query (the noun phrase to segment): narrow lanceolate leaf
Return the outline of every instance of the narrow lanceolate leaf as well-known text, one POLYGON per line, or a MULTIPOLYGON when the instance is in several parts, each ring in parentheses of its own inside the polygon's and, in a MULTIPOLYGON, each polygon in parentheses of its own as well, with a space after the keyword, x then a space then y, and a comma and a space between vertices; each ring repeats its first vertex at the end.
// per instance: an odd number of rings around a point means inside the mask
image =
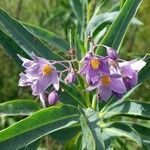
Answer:
POLYGON ((118 115, 123 115, 131 117, 137 117, 143 119, 150 119, 150 111, 149 107, 150 109, 150 104, 141 102, 131 101, 122 101, 124 102, 116 103, 112 105, 108 108, 106 108, 104 112, 101 113, 101 114, 105 119, 118 115))
POLYGON ((24 100, 26 99, 22 100, 24 99, 21 100, 17 99, 19 100, 7 101, 9 102, 0 103, 0 116, 4 116, 2 115, 9 116, 17 116, 15 115, 24 116, 30 115, 34 112, 39 110, 40 109, 40 105, 32 100, 24 100))
POLYGON ((105 149, 104 142, 102 138, 101 129, 99 125, 98 127, 99 118, 97 112, 95 112, 95 111, 91 109, 87 109, 84 115, 84 111, 83 114, 81 116, 80 121, 81 119, 81 123, 83 138, 82 137, 83 142, 82 145, 82 149, 93 150, 103 150, 105 149))
POLYGON ((86 106, 84 94, 82 91, 75 86, 71 85, 67 85, 62 82, 61 84, 61 88, 64 90, 60 91, 60 101, 64 102, 62 103, 73 105, 78 107, 79 106, 84 107, 86 106))
POLYGON ((81 131, 81 127, 80 124, 76 124, 74 125, 73 125, 67 128, 59 130, 59 131, 54 132, 50 134, 51 137, 60 142, 66 142, 70 140, 71 139, 81 131))
MULTIPOLYGON (((118 15, 119 13, 119 11, 112 11, 114 12, 109 12, 102 14, 93 16, 89 22, 87 26, 86 33, 88 36, 91 32, 92 36, 94 34, 98 34, 102 29, 108 25, 110 25, 118 15)), ((131 22, 132 24, 137 25, 142 25, 142 21, 141 23, 138 19, 134 18, 131 20, 131 22)))
POLYGON ((24 147, 18 150, 37 150, 39 145, 40 145, 40 140, 38 140, 34 142, 28 145, 27 145, 24 147))
MULTIPOLYGON (((121 10, 121 11, 110 27, 107 33, 103 39, 101 43, 102 44, 112 47, 115 49, 119 49, 129 24, 131 20, 134 16, 142 0, 126 0, 125 4, 124 5, 121 10)), ((100 54, 105 54, 105 50, 103 49, 98 49, 97 53, 100 54)))
POLYGON ((126 123, 129 125, 137 131, 144 141, 145 140, 150 140, 150 128, 139 124, 128 122, 130 123, 126 123))
POLYGON ((3 150, 10 149, 8 150, 13 150, 21 148, 28 144, 33 142, 42 137, 55 131, 57 131, 61 129, 66 128, 78 122, 79 118, 79 112, 75 107, 68 105, 62 105, 60 106, 55 106, 41 110, 26 118, 20 121, 5 129, 0 131, 0 149, 3 150))
POLYGON ((147 79, 150 78, 150 60, 149 58, 146 62, 146 66, 139 72, 139 77, 138 75, 139 80, 138 78, 139 82, 142 82, 147 79))
POLYGON ((52 32, 46 30, 40 27, 35 26, 30 24, 24 23, 23 23, 27 28, 30 32, 39 38, 45 41, 49 44, 56 48, 61 50, 65 52, 68 51, 69 47, 69 44, 61 38, 52 32))
POLYGON ((27 59, 28 55, 16 44, 17 43, 4 32, 0 29, 0 45, 2 45, 4 49, 15 62, 18 66, 18 67, 22 69, 22 65, 21 67, 22 61, 18 58, 17 54, 21 54, 19 55, 26 57, 27 59))
POLYGON ((82 5, 80 1, 81 0, 71 0, 70 3, 71 6, 74 12, 74 13, 76 16, 81 26, 83 26, 84 22, 84 17, 83 13, 84 13, 82 5))
POLYGON ((0 10, 0 23, 2 26, 9 34, 22 49, 29 55, 31 55, 31 52, 33 52, 39 56, 44 57, 48 59, 62 59, 61 57, 52 51, 36 37, 27 30, 21 23, 9 16, 6 12, 1 9, 0 10))
POLYGON ((131 127, 124 123, 115 122, 117 123, 112 123, 110 124, 106 127, 102 129, 103 132, 109 136, 110 140, 116 139, 120 137, 124 137, 129 139, 137 143, 138 146, 139 144, 139 147, 142 147, 142 142, 140 137, 138 133, 131 127))

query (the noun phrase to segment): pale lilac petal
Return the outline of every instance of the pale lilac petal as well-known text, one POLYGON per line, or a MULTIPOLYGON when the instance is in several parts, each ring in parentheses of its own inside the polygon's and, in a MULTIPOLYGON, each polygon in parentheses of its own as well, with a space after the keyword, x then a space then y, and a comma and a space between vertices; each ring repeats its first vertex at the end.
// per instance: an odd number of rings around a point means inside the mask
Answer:
POLYGON ((48 75, 47 76, 43 76, 38 79, 40 80, 38 80, 32 84, 31 89, 32 87, 33 95, 38 95, 43 92, 46 88, 52 84, 53 84, 52 81, 52 79, 53 81, 52 76, 48 75))
POLYGON ((113 78, 120 78, 122 76, 119 74, 111 74, 110 77, 113 78))
POLYGON ((49 61, 43 58, 36 56, 33 52, 32 54, 32 58, 35 63, 44 64, 49 64, 49 61))
POLYGON ((99 85, 94 85, 92 86, 93 85, 90 86, 85 90, 90 91, 94 90, 99 87, 97 86, 99 85))
POLYGON ((92 83, 94 84, 100 80, 99 74, 98 76, 96 76, 92 78, 91 79, 92 83))
POLYGON ((112 91, 109 87, 100 85, 98 91, 99 89, 99 95, 102 101, 106 101, 111 97, 112 93, 112 91))
POLYGON ((109 87, 110 87, 112 91, 119 93, 125 93, 126 91, 126 87, 122 79, 123 78, 111 78, 110 84, 109 87))
POLYGON ((37 94, 41 93, 50 86, 50 85, 55 84, 56 89, 58 90, 59 88, 59 81, 58 76, 56 71, 53 71, 53 73, 49 75, 45 75, 40 77, 39 80, 32 85, 33 95, 39 95, 37 94))
POLYGON ((128 90, 135 86, 137 84, 138 80, 138 73, 136 72, 134 72, 132 78, 126 77, 123 78, 123 80, 128 90))
POLYGON ((85 63, 84 65, 80 70, 80 74, 83 75, 87 73, 90 67, 89 63, 85 63))
POLYGON ((33 65, 25 70, 25 72, 31 75, 32 76, 38 77, 42 76, 42 66, 36 63, 33 64, 33 65))
POLYGON ((121 99, 123 96, 124 95, 119 93, 113 92, 113 94, 117 99, 121 99))
POLYGON ((31 66, 31 64, 32 66, 34 62, 30 60, 25 58, 18 54, 17 56, 23 61, 22 67, 23 66, 25 68, 27 68, 31 66))
POLYGON ((137 60, 139 61, 136 61, 130 64, 131 68, 132 69, 138 72, 146 65, 146 62, 142 60, 137 60))
POLYGON ((28 86, 32 85, 33 82, 37 80, 37 78, 33 78, 33 77, 29 75, 31 74, 26 74, 22 73, 18 76, 20 76, 19 84, 17 85, 24 87, 24 86, 28 86))
POLYGON ((99 76, 99 72, 96 70, 91 69, 93 68, 89 68, 88 74, 90 79, 95 78, 93 77, 98 77, 99 76))
POLYGON ((109 68, 108 67, 105 62, 100 59, 101 64, 99 68, 99 71, 106 74, 110 74, 109 68))
POLYGON ((137 85, 138 81, 138 73, 136 71, 133 75, 132 80, 131 78, 132 82, 131 80, 132 83, 132 87, 133 86, 137 85))
POLYGON ((121 73, 124 75, 130 77, 128 78, 132 78, 132 77, 135 72, 135 71, 130 68, 130 66, 125 66, 121 68, 121 73))
POLYGON ((117 51, 110 47, 107 47, 106 45, 107 53, 107 54, 111 59, 116 60, 117 60, 118 56, 117 51))
POLYGON ((133 59, 135 60, 127 61, 119 62, 119 67, 129 66, 133 63, 137 61, 137 59, 133 59))

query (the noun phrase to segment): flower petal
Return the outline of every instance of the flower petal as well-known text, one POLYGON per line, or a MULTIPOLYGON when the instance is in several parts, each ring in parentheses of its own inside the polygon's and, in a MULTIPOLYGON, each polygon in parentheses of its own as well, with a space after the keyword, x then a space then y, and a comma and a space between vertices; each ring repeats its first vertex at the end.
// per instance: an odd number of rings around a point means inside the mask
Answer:
POLYGON ((109 87, 110 87, 112 91, 119 93, 125 93, 126 91, 126 87, 122 79, 123 78, 111 78, 110 84, 109 87))
POLYGON ((83 67, 80 69, 79 73, 82 75, 86 74, 88 71, 90 67, 91 66, 87 63, 85 63, 83 67))
POLYGON ((34 62, 30 60, 25 58, 18 54, 17 56, 23 61, 22 67, 23 66, 25 68, 27 68, 31 66, 31 64, 32 66, 34 62))
POLYGON ((100 85, 99 88, 99 95, 102 101, 106 101, 110 98, 112 94, 112 90, 108 87, 100 85))
POLYGON ((108 67, 105 62, 101 59, 100 60, 101 64, 99 68, 99 71, 106 74, 110 74, 110 72, 108 67))
POLYGON ((94 86, 90 86, 85 90, 90 91, 94 90, 99 86, 97 85, 92 85, 94 86))
POLYGON ((142 60, 137 60, 139 61, 136 61, 132 63, 130 64, 132 65, 130 65, 132 69, 138 72, 146 65, 146 62, 142 60))
POLYGON ((31 74, 26 74, 22 73, 18 76, 20 76, 19 84, 18 85, 22 87, 27 86, 33 85, 31 84, 39 78, 34 78, 31 76, 29 75, 31 74))

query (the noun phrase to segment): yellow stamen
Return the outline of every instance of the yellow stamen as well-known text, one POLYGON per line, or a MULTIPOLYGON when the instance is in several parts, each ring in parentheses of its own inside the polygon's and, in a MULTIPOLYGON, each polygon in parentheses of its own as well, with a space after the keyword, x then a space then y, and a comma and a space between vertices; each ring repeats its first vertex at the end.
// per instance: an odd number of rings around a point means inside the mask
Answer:
POLYGON ((53 68, 48 64, 45 64, 42 69, 43 76, 44 75, 48 75, 52 73, 53 72, 53 68))
POLYGON ((101 79, 101 82, 104 86, 108 86, 110 82, 110 77, 108 75, 104 75, 101 79))
POLYGON ((90 62, 91 67, 95 70, 98 69, 101 64, 99 60, 97 59, 91 59, 90 62))

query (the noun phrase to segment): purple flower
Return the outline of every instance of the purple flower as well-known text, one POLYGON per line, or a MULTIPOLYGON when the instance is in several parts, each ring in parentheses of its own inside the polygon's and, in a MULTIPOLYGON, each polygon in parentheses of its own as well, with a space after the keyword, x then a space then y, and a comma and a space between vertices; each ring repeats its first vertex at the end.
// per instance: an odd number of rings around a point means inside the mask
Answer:
POLYGON ((75 71, 71 71, 67 76, 65 79, 66 84, 67 83, 71 83, 75 82, 76 78, 76 72, 75 71))
POLYGON ((55 90, 51 92, 48 96, 48 103, 49 105, 53 105, 57 103, 58 101, 58 94, 55 90))
POLYGON ((38 95, 48 88, 51 85, 53 85, 57 91, 59 88, 59 82, 58 75, 55 68, 50 62, 43 58, 37 57, 37 56, 33 54, 32 56, 33 60, 29 60, 20 56, 19 57, 23 62, 22 66, 25 68, 25 73, 21 73, 20 75, 19 86, 31 86, 33 95, 38 95))
POLYGON ((84 63, 84 64, 80 71, 80 75, 81 74, 86 76, 86 80, 87 78, 89 83, 91 81, 93 83, 97 82, 97 80, 100 74, 105 73, 103 74, 107 74, 111 73, 109 71, 109 69, 105 61, 105 58, 101 57, 94 56, 93 54, 89 54, 86 58, 85 56, 84 63))
POLYGON ((138 82, 138 72, 147 64, 142 60, 137 60, 139 61, 135 60, 131 60, 133 61, 127 61, 119 63, 120 71, 122 75, 123 79, 124 82, 128 90, 135 86, 138 82))
POLYGON ((105 46, 107 50, 107 54, 109 58, 113 60, 117 60, 118 59, 118 55, 116 51, 116 50, 113 49, 113 48, 105 46))
POLYGON ((102 75, 100 78, 99 82, 95 85, 94 86, 90 86, 86 89, 89 91, 93 90, 97 88, 98 92, 98 97, 100 100, 107 101, 111 96, 113 92, 115 92, 121 94, 125 93, 126 92, 126 88, 122 79, 120 76, 121 75, 116 74, 116 75, 114 74, 112 75, 102 75))

